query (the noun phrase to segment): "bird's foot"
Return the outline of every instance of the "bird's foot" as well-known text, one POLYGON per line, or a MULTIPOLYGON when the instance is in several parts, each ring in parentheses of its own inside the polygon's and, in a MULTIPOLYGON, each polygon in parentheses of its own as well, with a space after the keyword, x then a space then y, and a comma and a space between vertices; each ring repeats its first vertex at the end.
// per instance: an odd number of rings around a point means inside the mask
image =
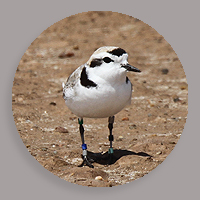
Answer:
POLYGON ((90 160, 87 156, 83 156, 83 162, 77 167, 83 167, 85 165, 91 167, 89 168, 94 168, 94 166, 90 163, 89 159, 90 160))

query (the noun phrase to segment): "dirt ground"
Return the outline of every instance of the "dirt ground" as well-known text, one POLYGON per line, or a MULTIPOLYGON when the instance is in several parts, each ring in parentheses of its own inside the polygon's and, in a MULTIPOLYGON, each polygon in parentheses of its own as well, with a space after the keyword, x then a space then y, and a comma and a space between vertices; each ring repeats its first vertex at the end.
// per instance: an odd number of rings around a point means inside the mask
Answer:
MULTIPOLYGON (((138 19, 123 14, 108 12, 87 12, 68 17, 56 23, 44 31, 30 46, 25 53, 20 62, 15 75, 12 92, 12 102, 13 114, 17 129, 28 151, 41 165, 54 174, 67 181, 84 186, 101 187, 110 187, 127 183, 144 176, 161 164, 174 148, 180 137, 187 117, 188 99, 188 89, 186 77, 182 66, 176 54, 168 42, 152 28, 138 19), (77 166, 82 162, 81 140, 78 127, 77 118, 67 107, 62 96, 62 84, 77 67, 86 62, 94 51, 101 46, 117 46, 125 49, 129 56, 129 63, 140 69, 143 73, 127 73, 134 87, 132 95, 132 103, 115 116, 115 120, 113 132, 114 136, 113 144, 115 159, 110 166, 100 160, 95 160, 93 169, 86 166, 81 168, 77 166)), ((106 155, 109 147, 107 119, 88 119, 84 118, 85 140, 91 157, 98 157, 100 153, 106 155)))

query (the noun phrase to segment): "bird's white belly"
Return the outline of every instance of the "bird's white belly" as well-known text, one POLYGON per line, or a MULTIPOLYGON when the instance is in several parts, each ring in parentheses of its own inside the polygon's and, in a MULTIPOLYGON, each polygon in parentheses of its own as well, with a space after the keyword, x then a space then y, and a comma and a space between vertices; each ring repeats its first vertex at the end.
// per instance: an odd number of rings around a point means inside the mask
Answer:
POLYGON ((71 111, 76 115, 79 117, 96 118, 102 118, 112 116, 116 114, 122 110, 129 102, 130 104, 132 90, 131 92, 131 84, 129 83, 127 84, 121 85, 113 87, 112 86, 102 87, 97 88, 99 89, 93 88, 85 88, 75 92, 75 95, 70 99, 66 100, 66 104, 71 111))

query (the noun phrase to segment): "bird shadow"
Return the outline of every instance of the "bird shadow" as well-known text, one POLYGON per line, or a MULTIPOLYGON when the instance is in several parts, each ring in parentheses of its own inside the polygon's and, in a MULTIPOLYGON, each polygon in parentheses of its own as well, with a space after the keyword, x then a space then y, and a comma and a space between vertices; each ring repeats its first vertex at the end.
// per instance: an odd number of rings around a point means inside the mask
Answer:
POLYGON ((113 153, 111 158, 110 155, 108 152, 102 153, 104 154, 100 153, 95 153, 88 151, 88 156, 92 162, 93 162, 103 165, 113 164, 122 157, 124 156, 131 155, 135 155, 144 157, 148 157, 151 158, 152 156, 144 152, 138 152, 138 153, 131 151, 128 150, 114 149, 114 153, 113 153))

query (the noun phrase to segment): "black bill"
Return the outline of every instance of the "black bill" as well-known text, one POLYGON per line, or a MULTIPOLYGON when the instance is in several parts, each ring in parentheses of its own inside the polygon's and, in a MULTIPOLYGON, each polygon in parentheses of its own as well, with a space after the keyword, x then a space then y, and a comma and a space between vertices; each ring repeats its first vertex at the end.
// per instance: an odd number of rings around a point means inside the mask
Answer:
POLYGON ((122 65, 122 67, 123 67, 129 71, 140 72, 142 71, 140 70, 135 67, 130 65, 131 64, 125 64, 127 65, 122 65))

